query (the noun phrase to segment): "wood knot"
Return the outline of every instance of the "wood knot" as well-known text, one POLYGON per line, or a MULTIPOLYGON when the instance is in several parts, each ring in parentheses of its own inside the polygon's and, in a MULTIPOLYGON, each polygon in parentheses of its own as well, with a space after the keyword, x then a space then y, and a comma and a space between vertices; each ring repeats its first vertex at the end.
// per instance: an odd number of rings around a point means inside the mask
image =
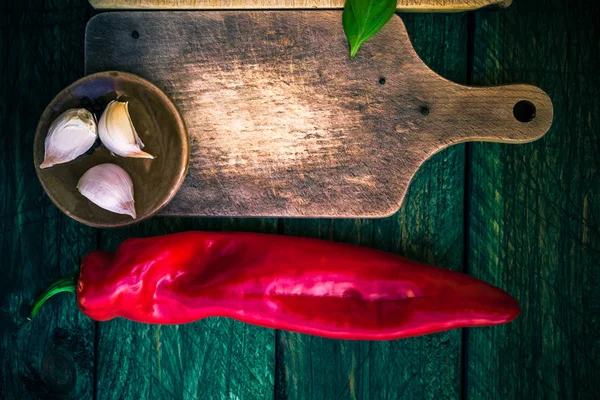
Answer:
POLYGON ((76 384, 76 377, 77 373, 74 358, 62 350, 54 348, 45 353, 42 362, 41 377, 43 382, 47 385, 49 392, 58 395, 67 395, 72 391, 76 384))

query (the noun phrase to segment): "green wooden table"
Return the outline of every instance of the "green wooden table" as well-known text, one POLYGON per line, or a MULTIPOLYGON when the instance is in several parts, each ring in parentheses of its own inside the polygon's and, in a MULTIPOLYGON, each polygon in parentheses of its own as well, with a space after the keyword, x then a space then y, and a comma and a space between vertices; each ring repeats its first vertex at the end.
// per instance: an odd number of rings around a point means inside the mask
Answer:
POLYGON ((449 148, 428 161, 414 179, 403 207, 395 216, 380 220, 201 219, 156 218, 129 229, 99 230, 83 226, 62 215, 44 194, 33 169, 32 144, 37 121, 44 107, 59 90, 83 75, 84 26, 93 13, 86 0, 0 0, 0 399, 61 398, 86 399, 401 399, 571 399, 594 398, 600 390, 600 92, 599 2, 556 0, 518 0, 506 11, 443 15, 402 15, 418 53, 437 72, 456 82, 486 85, 517 82, 536 84, 551 95, 555 109, 555 125, 541 141, 525 145, 472 144, 449 148), (505 326, 454 331, 418 338, 388 342, 338 341, 255 327, 220 317, 182 326, 150 326, 118 320, 97 324, 78 312, 74 298, 66 295, 50 301, 32 324, 25 319, 30 301, 47 283, 75 269, 81 256, 94 248, 113 249, 126 237, 164 234, 191 229, 256 231, 317 237, 369 246, 464 272, 506 289, 520 301, 524 313, 514 322, 505 326))

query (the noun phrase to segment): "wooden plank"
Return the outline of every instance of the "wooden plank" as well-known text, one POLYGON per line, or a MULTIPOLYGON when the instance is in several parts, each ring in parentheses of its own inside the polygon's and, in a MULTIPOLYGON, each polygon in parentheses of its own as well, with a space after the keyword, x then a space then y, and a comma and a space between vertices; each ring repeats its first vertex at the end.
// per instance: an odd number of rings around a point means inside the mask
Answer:
POLYGON ((468 399, 595 399, 600 391, 600 342, 597 337, 600 330, 600 191, 600 166, 598 159, 600 148, 600 86, 598 40, 600 33, 597 18, 600 8, 597 2, 584 5, 561 0, 518 2, 504 16, 478 14, 475 25, 474 82, 481 84, 496 84, 527 81, 538 84, 551 95, 556 111, 556 123, 543 140, 526 146, 512 147, 478 144, 473 146, 470 246, 468 269, 472 275, 505 289, 519 299, 523 312, 517 320, 503 327, 468 331, 468 399))
MULTIPOLYGON (((210 318, 192 324, 169 326, 149 325, 118 319, 99 324, 97 371, 97 399, 143 399, 273 399, 275 351, 275 331, 246 324, 226 318, 210 318)), ((238 230, 276 233, 276 220, 209 220, 169 218, 155 218, 130 228, 102 232, 102 248, 113 250, 126 238, 158 235, 180 231, 197 229, 208 230, 238 230)))
POLYGON ((43 288, 62 275, 76 270, 81 256, 96 247, 96 230, 76 223, 58 211, 44 194, 33 169, 32 142, 38 117, 55 94, 65 86, 83 74, 83 36, 88 13, 86 1, 54 2, 37 0, 25 3, 2 3, 0 14, 0 96, 4 101, 0 102, 0 226, 0 382, 0 399, 62 398, 67 399, 92 399, 94 366, 94 322, 80 313, 73 296, 63 295, 49 301, 32 323, 26 319, 31 301, 43 288))
POLYGON ((490 88, 473 88, 455 84, 434 73, 416 55, 401 19, 396 16, 371 40, 361 48, 361 54, 353 60, 349 58, 339 11, 223 12, 150 12, 108 13, 97 16, 88 24, 86 46, 86 73, 115 69, 136 73, 162 87, 179 108, 186 122, 191 142, 190 165, 186 181, 162 215, 349 217, 385 217, 397 212, 412 177, 421 164, 438 151, 453 144, 475 140, 521 143, 537 139, 546 132, 552 120, 552 104, 544 92, 532 86, 518 85, 490 88), (514 118, 513 107, 522 100, 529 100, 537 108, 534 119, 525 123, 514 118))
MULTIPOLYGON (((343 8, 345 0, 179 0, 175 1, 169 0, 90 0, 90 4, 97 9, 286 9, 323 8, 327 9, 334 8, 343 8)), ((397 11, 408 12, 448 12, 465 11, 488 7, 495 8, 507 8, 513 0, 397 0, 397 11)))
MULTIPOLYGON (((282 331, 278 333, 276 399, 324 398, 371 399, 423 399, 459 399, 461 395, 461 330, 457 330, 425 337, 385 342, 358 342, 329 340, 282 331)), ((459 145, 445 150, 428 160, 417 173, 409 189, 405 205, 392 217, 380 220, 283 220, 284 233, 315 237, 364 245, 407 256, 414 259, 460 270, 463 257, 463 221, 464 145, 459 145)), ((451 79, 464 82, 466 78, 467 31, 466 15, 411 15, 404 18, 418 53, 429 66, 451 79)))

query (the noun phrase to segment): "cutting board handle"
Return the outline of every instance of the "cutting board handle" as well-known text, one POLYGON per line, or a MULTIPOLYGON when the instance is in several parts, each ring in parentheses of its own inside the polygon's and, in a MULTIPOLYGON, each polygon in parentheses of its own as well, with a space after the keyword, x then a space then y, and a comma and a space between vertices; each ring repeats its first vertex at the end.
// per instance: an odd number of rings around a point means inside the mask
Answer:
POLYGON ((429 110, 430 115, 442 124, 447 124, 447 128, 453 130, 440 129, 440 139, 446 144, 452 144, 471 141, 477 141, 511 143, 524 143, 533 141, 542 137, 550 128, 553 118, 553 107, 549 96, 542 90, 535 86, 519 84, 491 87, 471 87, 450 83, 451 87, 447 94, 451 97, 436 117, 436 109, 429 110))

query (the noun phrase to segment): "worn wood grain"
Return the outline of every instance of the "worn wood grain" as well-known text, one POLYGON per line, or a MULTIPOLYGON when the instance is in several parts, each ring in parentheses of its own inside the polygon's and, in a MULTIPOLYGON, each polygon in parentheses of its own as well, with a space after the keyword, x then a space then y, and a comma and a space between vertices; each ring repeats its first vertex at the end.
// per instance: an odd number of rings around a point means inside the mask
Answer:
MULTIPOLYGON (((99 9, 284 9, 289 8, 293 9, 314 8, 343 8, 345 0, 180 0, 176 1, 168 0, 90 0, 90 4, 99 9)), ((511 4, 512 0, 397 0, 397 7, 398 11, 437 12, 447 12, 472 10, 486 7, 505 8, 511 4)))
POLYGON ((94 323, 78 311, 74 296, 64 295, 51 300, 32 323, 26 319, 31 301, 48 284, 62 275, 76 270, 82 254, 96 247, 96 230, 78 224, 59 212, 45 195, 34 175, 32 145, 37 119, 54 94, 83 73, 83 36, 89 10, 86 1, 35 1, 0 4, 0 154, 0 296, 0 399, 38 399, 43 398, 92 399, 94 371, 94 323))
POLYGON ((596 399, 600 390, 600 342, 597 337, 600 330, 600 147, 600 78, 597 68, 600 64, 598 15, 600 10, 597 2, 543 1, 531 0, 518 2, 502 17, 480 13, 475 20, 474 81, 480 84, 500 84, 525 81, 537 84, 551 95, 556 111, 556 120, 552 129, 541 141, 523 146, 513 147, 479 144, 473 146, 470 238, 468 270, 474 276, 506 289, 520 301, 523 313, 516 321, 501 328, 468 331, 467 399, 596 399))
POLYGON ((400 207, 411 179, 421 164, 435 153, 453 144, 475 140, 521 143, 537 139, 546 132, 552 121, 552 104, 544 92, 534 86, 518 85, 490 88, 472 88, 453 83, 432 72, 416 55, 400 17, 394 17, 381 32, 361 48, 361 53, 353 60, 349 59, 339 11, 268 12, 141 12, 101 14, 88 23, 86 46, 86 73, 115 69, 136 73, 162 87, 178 106, 186 122, 191 140, 191 151, 188 177, 176 197, 163 211, 163 215, 348 217, 381 217, 393 214, 400 207), (524 123, 513 116, 513 108, 520 100, 530 100, 537 109, 534 120, 524 123))
MULTIPOLYGON (((330 340, 282 331, 278 333, 276 399, 336 398, 355 399, 455 399, 461 398, 461 330, 456 330, 425 337, 386 342, 358 342, 330 340)), ((464 144, 445 150, 429 159, 417 173, 409 189, 404 206, 393 217, 377 220, 282 220, 284 233, 353 243, 393 252, 418 260, 457 270, 462 270, 463 248, 463 225, 464 167, 465 159, 464 144)), ((461 82, 466 81, 467 67, 467 15, 411 15, 405 17, 408 31, 418 53, 429 66, 446 77, 461 82)))
MULTIPOLYGON (((99 324, 98 343, 97 399, 235 399, 272 399, 274 387, 275 355, 275 331, 253 326, 225 318, 210 318, 192 324, 173 326, 146 325, 118 319, 99 324)), ((113 251, 125 238, 160 235, 180 231, 197 229, 206 230, 238 230, 276 233, 276 220, 250 220, 155 218, 130 228, 102 232, 101 247, 113 251)))

